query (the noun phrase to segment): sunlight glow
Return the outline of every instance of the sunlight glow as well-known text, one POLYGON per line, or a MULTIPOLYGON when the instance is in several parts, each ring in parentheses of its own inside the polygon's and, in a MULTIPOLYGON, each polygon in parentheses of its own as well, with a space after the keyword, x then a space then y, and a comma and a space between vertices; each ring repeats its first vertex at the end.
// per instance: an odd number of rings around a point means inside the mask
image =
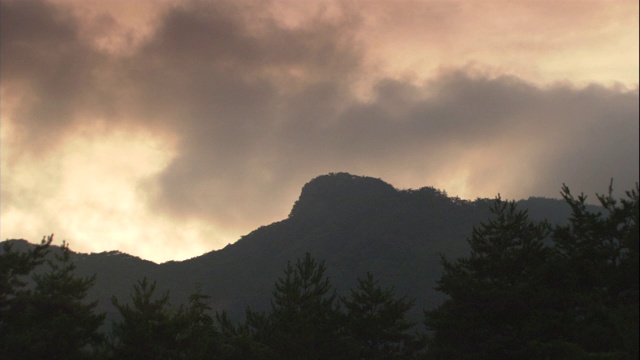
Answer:
MULTIPOLYGON (((198 221, 183 221, 179 223, 156 213, 146 205, 144 182, 165 168, 173 156, 171 147, 167 142, 147 134, 118 131, 100 133, 94 131, 89 134, 83 131, 83 136, 75 136, 41 159, 28 159, 8 165, 11 154, 8 146, 3 147, 2 160, 2 199, 12 199, 9 207, 3 205, 1 239, 27 237, 29 241, 36 242, 45 234, 55 233, 59 241, 66 240, 75 252, 101 252, 115 249, 157 262, 185 259, 211 250, 212 236, 214 241, 221 234, 209 226, 198 221)), ((11 137, 11 127, 5 122, 2 128, 3 144, 11 137)))

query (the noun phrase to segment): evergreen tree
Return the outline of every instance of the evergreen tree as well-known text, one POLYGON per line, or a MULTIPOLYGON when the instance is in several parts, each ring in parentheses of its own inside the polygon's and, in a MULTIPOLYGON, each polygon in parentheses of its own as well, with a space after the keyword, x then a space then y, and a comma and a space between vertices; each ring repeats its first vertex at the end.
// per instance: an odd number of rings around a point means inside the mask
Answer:
POLYGON ((428 352, 433 359, 533 359, 542 357, 536 350, 553 341, 540 323, 545 318, 548 296, 544 291, 545 264, 551 252, 542 241, 549 235, 548 223, 534 223, 529 221, 526 211, 517 210, 515 202, 505 202, 498 198, 491 209, 493 219, 474 228, 469 242, 471 249, 470 257, 451 262, 443 258, 444 272, 438 283, 438 289, 450 297, 441 306, 426 313, 426 325, 432 332, 428 352))
POLYGON ((470 242, 471 256, 452 262, 443 259, 444 270, 438 289, 451 296, 439 308, 425 313, 425 323, 432 331, 428 352, 431 358, 482 359, 528 359, 550 358, 573 359, 638 359, 638 234, 639 192, 637 184, 635 189, 627 192, 627 199, 615 200, 610 189, 609 194, 597 196, 604 213, 589 211, 584 194, 574 197, 565 185, 561 192, 572 211, 569 225, 555 227, 551 233, 552 246, 544 247, 543 240, 549 232, 547 224, 533 224, 527 220, 526 213, 515 209, 515 204, 497 201, 492 210, 495 216, 490 222, 474 229, 470 242))
POLYGON ((270 331, 267 340, 268 344, 274 351, 276 358, 283 359, 334 359, 343 353, 339 336, 340 326, 335 292, 331 290, 331 284, 325 274, 325 267, 324 262, 318 263, 308 252, 303 259, 299 259, 294 267, 289 263, 285 271, 284 277, 277 280, 273 294, 272 309, 268 319, 268 327, 270 331))
POLYGON ((611 185, 608 194, 597 196, 604 213, 589 211, 584 193, 574 198, 567 186, 563 186, 562 195, 573 211, 568 225, 556 227, 553 237, 558 251, 558 259, 564 275, 566 293, 571 295, 567 312, 571 314, 571 327, 566 338, 575 344, 591 357, 610 358, 638 358, 638 245, 639 191, 636 183, 636 189, 626 192, 627 197, 617 200, 613 198, 611 185))
POLYGON ((363 359, 399 359, 408 358, 412 355, 414 336, 408 333, 413 324, 406 320, 405 316, 407 311, 411 309, 414 303, 406 297, 396 298, 393 288, 381 288, 371 273, 367 273, 366 280, 358 279, 358 288, 351 291, 350 297, 341 299, 347 311, 346 329, 350 341, 355 347, 354 358, 363 359))
POLYGON ((4 319, 14 303, 17 295, 29 291, 25 289, 27 282, 25 278, 29 276, 34 269, 45 261, 45 257, 49 251, 50 244, 53 240, 53 234, 43 238, 40 244, 24 252, 20 252, 14 251, 12 243, 6 242, 3 245, 2 253, 0 253, 0 316, 0 330, 4 325, 4 319))
POLYGON ((219 325, 221 340, 219 358, 226 360, 237 360, 252 359, 257 360, 274 358, 273 350, 268 346, 270 332, 269 325, 269 321, 266 315, 247 309, 247 317, 245 322, 236 324, 233 323, 226 312, 216 313, 216 320, 219 325))
POLYGON ((55 254, 55 261, 47 260, 50 272, 33 275, 34 287, 33 291, 25 291, 18 293, 12 302, 11 312, 6 315, 8 330, 6 336, 6 346, 4 354, 6 358, 25 359, 78 359, 91 358, 93 348, 101 344, 103 337, 98 331, 104 320, 104 314, 94 314, 97 301, 86 303, 85 299, 89 290, 95 284, 95 275, 87 278, 79 278, 74 274, 75 266, 71 260, 68 245, 63 243, 60 252, 55 254))
POLYGON ((134 285, 134 292, 131 296, 131 304, 121 304, 117 298, 113 297, 112 302, 122 316, 122 320, 113 324, 112 352, 115 359, 178 359, 179 349, 175 336, 177 328, 174 322, 174 313, 169 304, 169 296, 167 292, 154 300, 156 282, 150 283, 144 278, 134 285))
POLYGON ((24 326, 20 325, 26 320, 21 315, 26 307, 26 300, 31 294, 31 290, 27 289, 29 275, 38 266, 43 263, 53 238, 53 234, 43 238, 40 244, 24 252, 13 250, 13 243, 5 242, 0 253, 0 353, 9 358, 14 358, 18 356, 13 354, 23 341, 19 339, 21 335, 17 333, 15 329, 24 326))
POLYGON ((173 320, 175 324, 176 330, 175 336, 179 359, 187 359, 192 360, 205 359, 209 359, 219 351, 219 347, 220 335, 215 327, 213 318, 209 313, 211 309, 206 302, 209 296, 203 294, 201 290, 201 286, 197 285, 194 292, 189 297, 189 302, 187 306, 179 309, 173 320))

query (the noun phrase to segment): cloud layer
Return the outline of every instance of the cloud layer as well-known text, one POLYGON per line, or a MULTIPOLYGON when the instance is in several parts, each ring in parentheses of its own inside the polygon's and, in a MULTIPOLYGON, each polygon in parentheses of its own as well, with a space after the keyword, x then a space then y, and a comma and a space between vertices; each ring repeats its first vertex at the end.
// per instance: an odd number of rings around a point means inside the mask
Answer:
MULTIPOLYGON (((143 22, 117 23, 124 20, 106 12, 93 13, 72 2, 53 4, 43 2, 1 1, 2 146, 2 196, 3 236, 13 236, 15 230, 7 231, 5 222, 33 209, 34 223, 67 229, 59 220, 45 221, 51 208, 36 210, 46 194, 24 198, 15 194, 28 193, 30 187, 49 189, 65 202, 76 188, 69 179, 88 173, 86 163, 94 160, 102 179, 94 179, 83 197, 101 199, 95 212, 102 213, 110 202, 136 203, 136 210, 115 207, 112 211, 140 217, 145 227, 194 226, 193 237, 198 249, 212 249, 233 240, 219 234, 238 235, 286 216, 303 183, 318 175, 336 170, 380 177, 401 188, 434 185, 462 198, 490 197, 500 192, 504 197, 556 196, 563 182, 584 193, 604 192, 613 177, 617 188, 630 188, 638 179, 638 89, 625 86, 625 79, 612 78, 608 83, 584 85, 589 74, 549 81, 554 76, 534 77, 550 58, 569 56, 553 48, 564 41, 575 41, 576 56, 582 56, 593 37, 593 11, 582 11, 576 16, 577 32, 571 39, 536 39, 519 32, 503 36, 510 49, 491 48, 502 35, 489 26, 479 28, 488 45, 484 50, 473 47, 474 38, 457 26, 474 10, 461 3, 424 2, 416 12, 435 20, 422 27, 407 8, 366 4, 364 13, 343 2, 317 2, 312 10, 299 9, 287 2, 166 2, 143 22), (523 52, 532 59, 530 69, 514 66, 523 52), (383 35, 381 28, 406 18, 408 26, 387 26, 395 31, 383 35), (405 57, 420 65, 409 71, 399 65, 405 57), (437 55, 438 63, 419 60, 427 51, 437 55), (460 52, 456 49, 466 49, 470 57, 445 59, 460 52), (77 151, 85 154, 81 161, 72 160, 77 151), (490 63, 502 55, 506 61, 490 63), (512 48, 517 42, 527 49, 512 48)), ((532 5, 512 11, 521 17, 523 12, 553 25, 540 33, 546 38, 567 28, 555 17, 532 5)), ((610 41, 616 29, 632 29, 637 20, 610 9, 604 18, 630 21, 605 27, 612 34, 597 33, 598 42, 610 41)), ((180 232, 152 237, 169 248, 180 232)), ((598 67, 620 66, 620 60, 599 57, 598 67)), ((154 257, 143 240, 138 240, 138 254, 154 257)), ((87 209, 73 209, 68 216, 81 220, 87 209)), ((516 24, 501 22, 497 30, 515 29, 516 24)), ((12 219, 11 225, 29 232, 29 226, 12 219)), ((635 70, 622 68, 609 74, 631 74, 635 70)), ((67 236, 88 236, 77 229, 67 236)), ((482 10, 496 17, 496 8, 482 10)), ((118 237, 116 228, 104 237, 118 237)), ((477 18, 470 25, 483 25, 477 18)))

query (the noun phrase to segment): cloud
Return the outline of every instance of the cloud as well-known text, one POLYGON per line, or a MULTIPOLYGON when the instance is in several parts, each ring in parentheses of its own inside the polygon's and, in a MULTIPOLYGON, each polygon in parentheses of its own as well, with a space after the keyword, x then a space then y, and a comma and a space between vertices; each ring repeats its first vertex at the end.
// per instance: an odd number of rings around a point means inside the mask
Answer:
POLYGON ((637 179, 638 113, 637 91, 622 91, 596 86, 577 88, 558 85, 542 88, 513 77, 474 76, 462 71, 444 74, 419 86, 392 79, 377 81, 373 97, 366 102, 343 90, 338 79, 333 83, 310 84, 297 93, 280 95, 275 91, 262 91, 264 84, 250 86, 225 104, 241 108, 241 115, 230 114, 213 109, 210 102, 190 104, 222 116, 213 116, 184 133, 182 153, 158 179, 159 197, 164 207, 172 211, 219 220, 220 224, 242 222, 248 217, 268 222, 275 203, 289 207, 303 182, 321 173, 344 170, 379 176, 399 186, 410 187, 432 184, 448 189, 450 183, 462 183, 462 188, 449 190, 462 196, 493 196, 499 192, 508 197, 525 197, 529 195, 557 196, 561 183, 565 182, 588 192, 604 190, 611 176, 628 189, 637 179), (246 103, 241 93, 252 94, 246 103))
POLYGON ((425 1, 405 2, 365 2, 361 11, 366 14, 363 27, 369 36, 363 37, 368 53, 381 67, 397 76, 414 76, 421 77, 443 66, 460 68, 472 62, 496 74, 511 73, 538 84, 563 80, 569 80, 585 85, 594 81, 605 84, 619 82, 633 86, 638 84, 638 3, 631 1, 616 2, 615 7, 608 2, 590 1, 586 2, 564 1, 555 2, 494 0, 490 1, 425 1))
MULTIPOLYGON (((241 234, 286 216, 305 181, 323 173, 341 171, 379 177, 400 188, 434 186, 465 198, 492 197, 500 192, 504 197, 557 196, 562 182, 587 193, 604 192, 612 176, 620 189, 630 188, 638 179, 638 90, 605 85, 534 81, 521 74, 486 69, 456 59, 418 76, 406 76, 385 66, 379 49, 391 49, 398 34, 383 35, 377 48, 371 24, 381 24, 384 12, 360 14, 346 3, 321 3, 311 12, 292 7, 285 16, 276 11, 287 3, 185 2, 165 3, 145 25, 144 36, 108 28, 121 21, 106 13, 100 16, 107 30, 86 31, 90 19, 72 3, 58 5, 42 2, 2 1, 1 73, 3 100, 3 218, 25 214, 50 192, 59 193, 57 200, 85 204, 69 195, 79 186, 86 199, 96 194, 99 211, 121 211, 140 218, 149 229, 155 216, 159 225, 153 234, 190 223, 191 239, 217 233, 241 234), (33 187, 48 188, 21 199, 5 184, 18 184, 28 176, 33 187), (25 152, 37 155, 13 174, 4 168, 23 159, 25 152), (97 176, 113 177, 112 181, 82 181, 89 170, 97 176), (69 160, 72 145, 87 156, 77 161, 69 160), (128 42, 108 37, 104 31, 115 31, 112 35, 135 39, 128 42), (132 160, 154 164, 136 170, 132 160), (92 157, 101 168, 81 166, 92 157), (109 206, 106 201, 122 201, 121 206, 109 206), (133 152, 122 165, 118 165, 127 152, 133 152), (122 140, 125 133, 131 133, 129 144, 122 140), (67 165, 57 168, 53 160, 67 165)), ((458 4, 447 10, 429 3, 417 13, 433 15, 438 21, 421 30, 414 16, 400 8, 401 18, 411 19, 406 44, 428 33, 433 41, 429 51, 448 52, 439 34, 446 34, 461 47, 470 47, 452 27, 467 17, 469 9, 458 4)), ((129 230, 132 222, 109 217, 129 230)), ((83 220, 81 209, 68 216, 83 220)), ((154 237, 168 247, 172 240, 154 237)), ((219 240, 218 247, 236 239, 219 240)), ((591 16, 583 16, 584 23, 591 24, 591 16)), ((506 58, 519 54, 502 51, 506 58)), ((534 49, 526 51, 535 62, 534 49)), ((129 24, 130 32, 141 24, 129 24)), ((28 186, 19 188, 26 195, 28 186)))
POLYGON ((14 106, 10 114, 13 118, 17 133, 23 144, 34 144, 30 146, 24 146, 23 150, 42 151, 45 143, 51 145, 60 140, 61 133, 73 126, 81 112, 90 108, 92 113, 104 112, 106 105, 97 70, 100 69, 104 60, 89 45, 79 40, 78 28, 74 18, 54 6, 38 1, 2 1, 1 20, 2 25, 0 55, 2 62, 0 74, 5 92, 13 101, 3 107, 3 118, 7 117, 7 106, 14 106))

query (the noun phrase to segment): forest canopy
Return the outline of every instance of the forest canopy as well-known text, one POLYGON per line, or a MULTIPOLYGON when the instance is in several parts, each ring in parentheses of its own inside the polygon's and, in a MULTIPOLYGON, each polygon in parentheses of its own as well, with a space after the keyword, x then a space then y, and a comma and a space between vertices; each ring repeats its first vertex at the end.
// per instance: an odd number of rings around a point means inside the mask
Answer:
POLYGON ((50 257, 53 236, 45 237, 40 244, 24 251, 16 250, 7 242, 0 253, 0 353, 7 359, 387 359, 638 359, 638 250, 639 190, 637 186, 620 199, 613 198, 611 188, 607 194, 597 196, 600 206, 596 212, 588 205, 586 195, 573 195, 567 186, 562 187, 562 197, 572 210, 569 222, 560 225, 531 220, 526 210, 519 209, 516 203, 498 198, 493 202, 490 219, 475 226, 468 240, 470 255, 451 260, 442 256, 443 271, 437 289, 447 296, 439 306, 425 310, 423 324, 412 323, 406 313, 415 306, 415 301, 390 286, 382 286, 373 273, 366 273, 357 280, 357 285, 345 294, 339 294, 328 277, 325 263, 309 254, 289 263, 274 284, 270 309, 263 311, 247 308, 246 315, 241 321, 232 320, 225 311, 212 311, 209 296, 196 286, 185 305, 171 305, 169 293, 157 293, 155 281, 144 278, 134 284, 129 298, 112 297, 112 304, 120 316, 110 324, 105 324, 105 315, 96 311, 96 301, 88 298, 88 292, 95 283, 95 277, 77 276, 67 243, 50 257))

